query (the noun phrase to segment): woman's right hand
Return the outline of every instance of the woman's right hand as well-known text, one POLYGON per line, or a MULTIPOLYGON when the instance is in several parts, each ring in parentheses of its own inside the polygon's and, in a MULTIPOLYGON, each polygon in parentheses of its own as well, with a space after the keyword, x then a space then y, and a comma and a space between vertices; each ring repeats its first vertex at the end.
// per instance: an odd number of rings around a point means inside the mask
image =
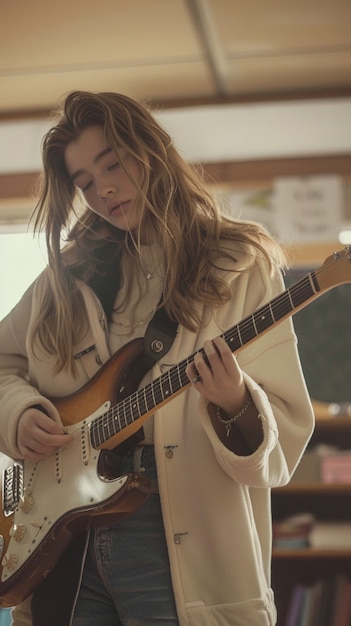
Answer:
POLYGON ((42 411, 37 408, 31 407, 23 412, 19 420, 18 426, 17 443, 22 459, 36 462, 56 452, 58 448, 69 444, 73 439, 73 435, 66 434, 61 426, 42 411))

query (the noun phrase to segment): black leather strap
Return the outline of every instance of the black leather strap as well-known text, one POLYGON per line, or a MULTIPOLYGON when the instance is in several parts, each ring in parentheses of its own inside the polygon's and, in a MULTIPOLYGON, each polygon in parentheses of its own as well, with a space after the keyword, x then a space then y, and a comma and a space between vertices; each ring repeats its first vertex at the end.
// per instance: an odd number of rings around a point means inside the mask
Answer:
POLYGON ((175 320, 171 319, 164 308, 158 309, 149 323, 144 338, 144 343, 145 357, 150 363, 150 367, 168 352, 172 344, 178 328, 178 324, 175 320))
MULTIPOLYGON (((144 338, 144 351, 141 356, 143 361, 145 373, 163 356, 168 352, 172 344, 179 324, 170 318, 164 308, 157 310, 153 317, 149 323, 144 338)), ((142 426, 138 431, 116 447, 114 452, 120 459, 131 449, 144 440, 144 430, 142 426)))

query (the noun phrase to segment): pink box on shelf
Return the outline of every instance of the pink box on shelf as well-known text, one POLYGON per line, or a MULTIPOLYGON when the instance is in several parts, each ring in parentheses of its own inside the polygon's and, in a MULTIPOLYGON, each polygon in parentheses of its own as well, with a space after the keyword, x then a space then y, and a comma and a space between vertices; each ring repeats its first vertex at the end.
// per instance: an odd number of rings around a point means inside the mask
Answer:
POLYGON ((322 482, 330 484, 351 484, 351 453, 341 453, 339 454, 322 456, 321 461, 321 476, 322 482))

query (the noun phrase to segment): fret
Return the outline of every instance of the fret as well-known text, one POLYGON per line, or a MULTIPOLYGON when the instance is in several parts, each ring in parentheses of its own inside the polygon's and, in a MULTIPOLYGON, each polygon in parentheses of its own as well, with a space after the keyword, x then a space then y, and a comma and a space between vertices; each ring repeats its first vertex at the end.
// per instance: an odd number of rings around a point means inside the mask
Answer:
POLYGON ((89 431, 89 435, 92 447, 95 448, 99 447, 98 446, 98 442, 96 436, 95 421, 97 420, 94 420, 90 425, 89 431))
POLYGON ((274 321, 278 321, 286 315, 291 312, 292 308, 292 301, 288 292, 284 292, 275 298, 271 303, 271 308, 274 321))
POLYGON ((292 311, 294 309, 294 305, 292 299, 290 289, 288 289, 287 292, 289 296, 290 306, 292 311))
POLYGON ((150 411, 154 406, 152 398, 151 387, 152 387, 152 383, 150 383, 146 385, 145 390, 145 399, 147 411, 146 412, 150 411))
POLYGON ((138 416, 140 416, 143 414, 140 407, 140 402, 141 394, 140 390, 138 390, 135 392, 136 408, 138 416))
POLYGON ((100 445, 101 441, 101 420, 103 416, 101 417, 100 415, 100 417, 96 419, 91 423, 90 428, 90 436, 92 443, 93 447, 96 448, 100 445))
POLYGON ((161 384, 161 379, 160 377, 156 379, 155 380, 153 386, 153 391, 154 405, 155 407, 162 402, 163 398, 163 396, 161 384))
POLYGON ((133 421, 135 421, 140 415, 138 403, 137 397, 138 399, 138 394, 134 393, 131 397, 130 412, 132 422, 133 421))
POLYGON ((311 282, 313 290, 313 292, 317 294, 319 291, 320 293, 320 286, 319 286, 316 274, 316 272, 311 272, 309 275, 311 282))
POLYGON ((129 397, 124 400, 125 408, 125 412, 127 423, 127 425, 131 424, 134 420, 133 419, 133 414, 131 398, 129 397))
POLYGON ((163 399, 167 399, 167 398, 172 396, 173 395, 173 391, 170 373, 170 371, 169 371, 164 374, 163 374, 161 378, 162 384, 162 393, 163 399))
POLYGON ((125 400, 118 405, 119 409, 119 420, 123 430, 128 424, 128 422, 126 410, 126 407, 125 400))
POLYGON ((179 375, 180 385, 177 390, 178 391, 179 390, 188 384, 189 384, 189 380, 186 371, 187 366, 192 362, 192 359, 186 359, 188 360, 181 362, 177 368, 179 372, 179 375))
POLYGON ((239 349, 242 345, 240 336, 238 330, 238 326, 234 326, 228 333, 225 333, 224 338, 231 349, 233 353, 234 352, 239 349))
POLYGON ((99 446, 104 440, 103 437, 103 433, 102 422, 101 417, 97 424, 96 435, 99 446))
POLYGON ((255 331, 256 337, 259 333, 256 325, 255 317, 254 315, 250 316, 252 317, 252 321, 255 331))
POLYGON ((274 313, 274 301, 269 303, 270 312, 272 317, 272 323, 274 323, 278 318, 274 313))
POLYGON ((148 410, 152 410, 155 406, 154 387, 154 383, 150 383, 149 388, 148 386, 149 391, 148 398, 148 410))
POLYGON ((138 394, 139 398, 139 405, 140 415, 144 415, 147 411, 146 395, 145 390, 145 386, 143 389, 139 390, 138 394))
POLYGON ((112 408, 112 416, 114 428, 114 434, 116 434, 122 430, 122 426, 119 418, 118 411, 118 406, 120 405, 118 405, 112 408))
POLYGON ((249 317, 251 318, 245 318, 247 319, 238 324, 240 334, 241 344, 244 345, 251 340, 257 336, 256 330, 253 321, 253 316, 249 317))
POLYGON ((177 383, 175 380, 176 384, 175 389, 178 390, 182 387, 182 381, 181 374, 179 366, 175 366, 177 367, 173 368, 176 374, 177 378, 177 383))
POLYGON ((254 313, 255 324, 258 334, 262 333, 270 327, 274 323, 274 319, 272 313, 272 311, 269 304, 262 307, 254 313))
POLYGON ((314 295, 315 293, 310 280, 310 275, 306 276, 306 277, 290 288, 291 295, 293 303, 295 308, 303 303, 307 299, 314 295))
POLYGON ((139 403, 139 407, 140 415, 144 415, 148 411, 147 394, 147 387, 149 386, 144 386, 143 388, 138 391, 139 403))
POLYGON ((102 433, 105 441, 110 438, 113 434, 110 429, 111 423, 108 413, 105 413, 105 415, 102 421, 102 433))

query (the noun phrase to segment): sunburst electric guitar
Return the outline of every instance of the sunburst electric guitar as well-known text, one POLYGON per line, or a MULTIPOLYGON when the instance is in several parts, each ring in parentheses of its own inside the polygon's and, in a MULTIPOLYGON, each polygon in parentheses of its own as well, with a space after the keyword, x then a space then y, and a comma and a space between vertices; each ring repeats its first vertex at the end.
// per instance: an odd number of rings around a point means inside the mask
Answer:
MULTIPOLYGON (((14 461, 5 456, 2 477, 2 510, 0 514, 0 607, 16 605, 35 590, 55 564, 74 537, 92 527, 104 526, 137 509, 150 494, 149 482, 139 474, 120 475, 111 462, 112 450, 136 432, 153 412, 190 386, 185 370, 194 357, 194 353, 142 388, 138 389, 146 368, 140 366, 144 340, 136 339, 117 352, 81 390, 64 399, 52 399, 60 414, 66 431, 74 436, 73 442, 50 457, 37 463, 14 461)), ((296 312, 333 287, 351 281, 351 248, 347 247, 327 258, 320 268, 310 273, 221 336, 235 354, 283 320, 296 312)))

